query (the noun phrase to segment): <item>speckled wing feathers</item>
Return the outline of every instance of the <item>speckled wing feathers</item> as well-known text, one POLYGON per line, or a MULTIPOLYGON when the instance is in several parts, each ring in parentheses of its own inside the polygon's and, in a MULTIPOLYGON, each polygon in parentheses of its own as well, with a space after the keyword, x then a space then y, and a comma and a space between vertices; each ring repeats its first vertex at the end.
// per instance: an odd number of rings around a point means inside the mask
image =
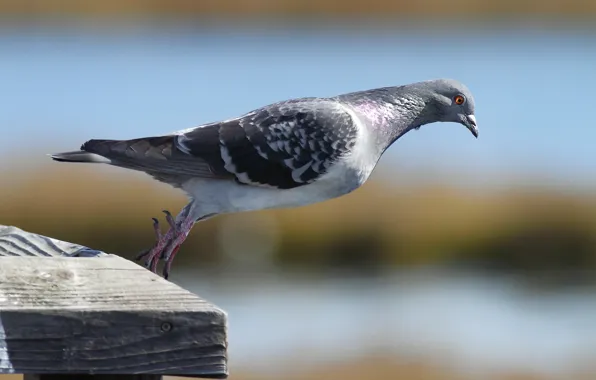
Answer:
POLYGON ((82 145, 81 150, 108 158, 113 165, 146 172, 157 179, 180 188, 184 182, 192 178, 234 179, 241 184, 289 189, 313 182, 327 171, 333 163, 349 152, 354 145, 358 134, 357 126, 343 107, 332 101, 312 98, 277 103, 251 112, 239 118, 210 124, 164 136, 141 138, 130 140, 91 140, 82 145))
MULTIPOLYGON (((251 112, 239 118, 208 126, 200 127, 180 135, 177 142, 178 148, 191 155, 205 159, 205 149, 214 145, 205 143, 204 136, 207 132, 205 128, 214 128, 218 130, 220 155, 225 171, 234 175, 237 181, 244 184, 268 186, 286 189, 310 183, 326 173, 328 168, 343 155, 349 152, 355 143, 358 131, 352 119, 340 106, 335 103, 318 99, 303 99, 279 103, 251 112)), ((215 162, 208 158, 217 173, 221 171, 221 161, 215 162)))

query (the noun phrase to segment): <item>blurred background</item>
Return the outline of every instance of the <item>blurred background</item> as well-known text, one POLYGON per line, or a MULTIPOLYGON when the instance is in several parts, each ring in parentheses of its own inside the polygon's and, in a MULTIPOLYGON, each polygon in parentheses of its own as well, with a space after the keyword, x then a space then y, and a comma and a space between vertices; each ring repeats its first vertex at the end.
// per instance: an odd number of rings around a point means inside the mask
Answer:
POLYGON ((139 173, 98 165, 69 165, 52 162, 45 154, 76 149, 89 138, 124 139, 161 134, 235 116, 278 100, 304 96, 323 96, 442 77, 460 79, 475 94, 480 135, 476 141, 464 127, 453 124, 433 124, 404 136, 386 153, 368 184, 348 196, 308 207, 218 217, 196 226, 174 262, 171 280, 229 311, 230 379, 454 379, 596 379, 596 161, 594 111, 596 80, 596 0, 457 0, 453 1, 351 0, 106 0, 93 2, 70 0, 21 1, 0 0, 0 222, 131 258, 154 243, 150 217, 163 219, 162 208, 177 213, 186 201, 184 194, 139 173))

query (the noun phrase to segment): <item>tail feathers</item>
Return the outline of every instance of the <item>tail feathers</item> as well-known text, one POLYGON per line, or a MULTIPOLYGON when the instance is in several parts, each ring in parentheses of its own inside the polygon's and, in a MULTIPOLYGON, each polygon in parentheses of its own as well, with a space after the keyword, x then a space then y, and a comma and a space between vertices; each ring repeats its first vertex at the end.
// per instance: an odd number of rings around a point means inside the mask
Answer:
POLYGON ((154 137, 140 138, 128 140, 107 140, 95 139, 89 140, 82 145, 79 151, 74 151, 54 154, 50 155, 53 160, 64 162, 74 162, 103 163, 133 169, 137 169, 147 158, 150 161, 166 161, 172 156, 173 144, 173 136, 168 135, 154 137))
POLYGON ((83 151, 73 151, 69 152, 65 152, 53 154, 49 155, 53 160, 61 162, 75 162, 98 163, 104 163, 108 164, 111 163, 111 160, 97 154, 83 151))

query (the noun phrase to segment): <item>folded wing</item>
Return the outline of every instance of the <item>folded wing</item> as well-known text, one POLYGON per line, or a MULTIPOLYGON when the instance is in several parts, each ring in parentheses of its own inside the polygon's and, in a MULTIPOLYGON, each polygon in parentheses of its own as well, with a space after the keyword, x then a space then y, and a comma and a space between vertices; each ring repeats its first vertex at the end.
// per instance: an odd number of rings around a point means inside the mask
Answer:
MULTIPOLYGON (((358 130, 350 116, 341 106, 334 102, 311 98, 278 103, 259 109, 235 119, 204 125, 196 128, 165 136, 141 138, 130 140, 91 140, 82 145, 81 150, 107 158, 112 165, 143 171, 162 181, 178 186, 193 177, 234 180, 245 185, 264 186, 286 189, 297 187, 313 182, 325 174, 332 164, 350 152, 356 141, 358 130)), ((61 156, 62 161, 69 157, 61 156)))
MULTIPOLYGON (((217 124, 219 139, 219 155, 216 165, 222 165, 226 172, 232 173, 237 181, 243 184, 274 187, 282 189, 294 188, 313 182, 325 174, 332 164, 349 152, 355 143, 358 131, 351 117, 341 106, 334 102, 311 98, 278 103, 257 110, 238 118, 217 124)), ((212 146, 205 143, 203 135, 207 133, 202 127, 179 135, 177 142, 178 148, 188 154, 203 159, 213 151, 212 146)))

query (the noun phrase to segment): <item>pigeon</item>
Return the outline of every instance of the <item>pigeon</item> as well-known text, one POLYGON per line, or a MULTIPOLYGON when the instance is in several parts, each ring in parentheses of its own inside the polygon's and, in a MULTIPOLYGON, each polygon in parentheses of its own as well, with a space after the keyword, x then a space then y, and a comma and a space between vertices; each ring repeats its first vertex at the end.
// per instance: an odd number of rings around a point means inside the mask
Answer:
POLYGON ((156 274, 159 260, 164 262, 162 277, 168 278, 175 255, 195 224, 218 215, 255 210, 296 207, 320 202, 348 194, 364 184, 387 148, 407 132, 435 122, 452 122, 462 124, 477 138, 478 128, 474 114, 475 104, 470 90, 461 82, 451 79, 435 79, 403 85, 352 92, 330 97, 304 97, 272 103, 234 118, 205 124, 159 136, 120 140, 93 139, 84 143, 79 150, 49 155, 56 161, 67 162, 102 163, 147 173, 155 179, 185 192, 190 200, 176 217, 164 209, 169 229, 162 235, 158 219, 154 218, 155 244, 137 256, 156 274))

